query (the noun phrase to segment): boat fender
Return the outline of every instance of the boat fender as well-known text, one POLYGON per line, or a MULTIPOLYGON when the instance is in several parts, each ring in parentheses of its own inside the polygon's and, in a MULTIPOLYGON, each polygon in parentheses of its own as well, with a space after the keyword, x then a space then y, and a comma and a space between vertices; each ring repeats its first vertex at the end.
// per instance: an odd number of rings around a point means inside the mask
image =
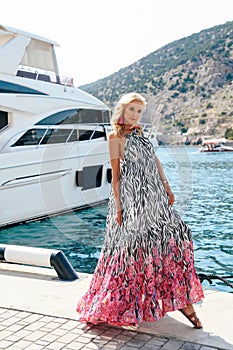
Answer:
POLYGON ((78 279, 78 275, 62 251, 58 250, 54 250, 43 248, 29 247, 25 246, 9 245, 0 245, 0 260, 12 263, 30 265, 48 267, 53 267, 57 273, 58 277, 62 280, 71 281, 78 279))
POLYGON ((70 281, 78 279, 78 276, 73 267, 68 260, 62 251, 58 251, 56 252, 57 253, 53 252, 50 257, 50 262, 51 266, 53 266, 57 273, 59 278, 63 280, 68 280, 70 281))

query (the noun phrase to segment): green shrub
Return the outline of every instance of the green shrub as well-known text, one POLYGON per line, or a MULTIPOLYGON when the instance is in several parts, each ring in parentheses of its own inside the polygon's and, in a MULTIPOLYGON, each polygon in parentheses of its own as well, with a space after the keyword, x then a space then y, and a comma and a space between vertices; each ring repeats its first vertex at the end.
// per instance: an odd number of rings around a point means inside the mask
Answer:
POLYGON ((188 126, 184 127, 186 126, 183 127, 180 129, 181 133, 182 134, 187 132, 188 130, 188 126))
POLYGON ((203 125, 206 124, 206 120, 204 119, 200 119, 199 122, 199 124, 203 125))
POLYGON ((233 129, 230 127, 226 129, 225 134, 225 138, 231 140, 233 140, 233 129))

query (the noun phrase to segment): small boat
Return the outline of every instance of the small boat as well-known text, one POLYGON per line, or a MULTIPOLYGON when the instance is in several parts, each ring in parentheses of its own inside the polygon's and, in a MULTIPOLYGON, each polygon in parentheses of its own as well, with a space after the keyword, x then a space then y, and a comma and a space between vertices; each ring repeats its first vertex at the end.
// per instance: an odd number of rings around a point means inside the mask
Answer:
POLYGON ((221 152, 231 152, 233 151, 233 147, 225 144, 226 140, 224 139, 211 139, 213 140, 208 140, 203 142, 201 147, 199 148, 199 152, 214 152, 212 153, 221 152))
POLYGON ((97 98, 75 87, 71 78, 60 77, 55 52, 56 43, 48 39, 26 32, 9 27, 0 25, 0 214, 0 227, 3 227, 42 218, 60 213, 64 213, 103 202, 108 200, 111 180, 107 138, 110 129, 110 117, 111 113, 108 107, 97 98))

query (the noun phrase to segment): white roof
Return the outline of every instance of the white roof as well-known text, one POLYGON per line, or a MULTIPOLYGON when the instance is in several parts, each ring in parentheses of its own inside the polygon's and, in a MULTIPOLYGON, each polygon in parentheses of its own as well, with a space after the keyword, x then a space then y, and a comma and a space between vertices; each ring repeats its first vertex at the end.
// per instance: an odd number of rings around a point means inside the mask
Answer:
POLYGON ((23 31, 6 26, 0 25, 0 73, 9 74, 15 75, 18 69, 19 65, 23 66, 27 66, 53 72, 58 75, 58 70, 55 52, 54 47, 59 45, 55 42, 51 40, 38 36, 28 32, 23 31))
POLYGON ((46 42, 55 46, 59 46, 59 44, 54 41, 51 40, 34 34, 24 31, 13 28, 8 26, 2 25, 0 23, 0 33, 2 32, 14 34, 17 34, 38 40, 46 42))

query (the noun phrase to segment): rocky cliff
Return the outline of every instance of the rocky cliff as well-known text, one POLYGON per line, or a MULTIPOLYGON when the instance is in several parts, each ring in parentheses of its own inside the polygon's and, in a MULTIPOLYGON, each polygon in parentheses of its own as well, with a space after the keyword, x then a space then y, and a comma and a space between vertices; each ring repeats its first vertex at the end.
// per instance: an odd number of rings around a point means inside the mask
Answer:
POLYGON ((171 43, 159 49, 129 66, 122 69, 108 77, 81 87, 84 90, 91 93, 112 107, 121 95, 127 92, 136 91, 144 95, 148 101, 148 108, 144 120, 153 124, 157 130, 160 141, 168 143, 196 143, 205 138, 223 138, 226 134, 226 130, 232 129, 233 121, 233 21, 208 29, 171 43))

